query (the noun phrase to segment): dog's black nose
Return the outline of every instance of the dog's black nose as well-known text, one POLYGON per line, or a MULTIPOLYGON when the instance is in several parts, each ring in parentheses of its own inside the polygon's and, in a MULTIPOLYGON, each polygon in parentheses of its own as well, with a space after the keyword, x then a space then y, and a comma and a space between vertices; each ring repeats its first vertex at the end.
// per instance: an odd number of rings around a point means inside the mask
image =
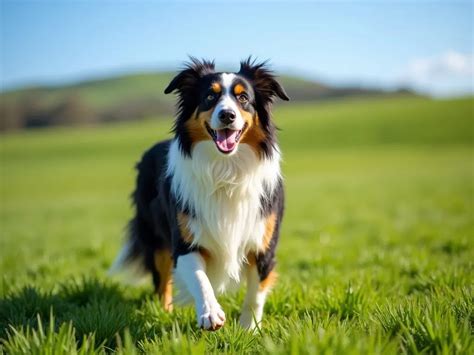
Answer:
POLYGON ((236 116, 236 115, 234 111, 229 109, 226 109, 219 112, 218 117, 222 123, 226 124, 230 124, 231 123, 235 120, 236 116))

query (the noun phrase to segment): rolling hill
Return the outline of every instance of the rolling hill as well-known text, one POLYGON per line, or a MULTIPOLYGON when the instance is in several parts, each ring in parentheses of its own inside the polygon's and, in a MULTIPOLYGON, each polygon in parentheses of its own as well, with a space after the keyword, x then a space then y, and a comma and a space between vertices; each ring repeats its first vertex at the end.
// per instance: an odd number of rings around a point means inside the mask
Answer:
MULTIPOLYGON (((0 109, 1 113, 0 130, 8 130, 58 125, 75 125, 117 121, 134 120, 151 116, 172 114, 174 107, 174 97, 170 95, 164 95, 163 90, 173 76, 173 72, 150 72, 105 78, 98 80, 90 80, 68 85, 54 86, 42 86, 19 89, 0 93, 0 109)), ((384 96, 397 94, 414 95, 407 90, 387 91, 355 87, 334 87, 320 83, 292 76, 281 76, 280 80, 286 89, 293 102, 312 101, 334 99, 355 96, 384 96)))

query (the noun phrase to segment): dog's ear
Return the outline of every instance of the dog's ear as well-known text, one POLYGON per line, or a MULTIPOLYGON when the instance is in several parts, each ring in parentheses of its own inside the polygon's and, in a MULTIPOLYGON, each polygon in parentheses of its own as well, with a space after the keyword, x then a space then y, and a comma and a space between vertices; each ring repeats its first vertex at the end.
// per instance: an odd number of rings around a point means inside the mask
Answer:
POLYGON ((272 71, 268 67, 268 62, 266 61, 258 63, 250 57, 245 60, 241 61, 241 65, 239 73, 241 75, 252 81, 255 88, 265 102, 271 102, 277 96, 283 100, 289 101, 289 98, 282 86, 277 81, 272 71))
POLYGON ((186 63, 184 69, 175 77, 172 80, 163 93, 168 94, 176 90, 182 93, 191 91, 195 89, 198 82, 202 77, 208 74, 214 73, 215 65, 213 61, 201 60, 201 61, 193 57, 190 57, 190 61, 186 63))

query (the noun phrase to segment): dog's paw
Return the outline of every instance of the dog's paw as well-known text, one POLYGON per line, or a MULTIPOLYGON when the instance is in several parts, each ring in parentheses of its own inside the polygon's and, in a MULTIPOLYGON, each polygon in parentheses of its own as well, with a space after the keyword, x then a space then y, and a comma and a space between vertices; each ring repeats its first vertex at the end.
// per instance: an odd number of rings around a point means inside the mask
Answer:
POLYGON ((205 302, 202 306, 200 310, 197 310, 197 315, 198 327, 202 328, 206 330, 211 330, 213 331, 217 330, 223 326, 225 322, 225 314, 221 307, 217 302, 211 303, 205 302))
POLYGON ((251 331, 255 331, 257 328, 257 324, 255 321, 255 317, 253 312, 249 309, 244 309, 241 314, 239 321, 241 327, 247 330, 251 331))

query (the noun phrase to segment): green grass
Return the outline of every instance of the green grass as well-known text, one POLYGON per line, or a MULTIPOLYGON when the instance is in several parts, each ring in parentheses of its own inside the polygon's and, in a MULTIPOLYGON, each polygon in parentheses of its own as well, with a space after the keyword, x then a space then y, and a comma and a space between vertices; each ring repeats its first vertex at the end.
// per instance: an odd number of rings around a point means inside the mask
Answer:
POLYGON ((171 314, 164 313, 153 295, 150 283, 136 288, 106 278, 106 271, 120 247, 125 224, 132 212, 128 197, 133 188, 135 163, 144 149, 168 135, 170 120, 150 120, 142 122, 76 129, 54 129, 1 136, 0 227, 0 352, 11 353, 148 353, 339 353, 450 353, 474 353, 473 277, 474 185, 473 128, 473 99, 437 101, 411 98, 381 100, 361 100, 285 107, 281 106, 275 111, 284 157, 283 168, 286 181, 287 207, 278 254, 279 281, 267 302, 262 329, 256 335, 242 331, 236 323, 244 292, 220 298, 229 320, 224 328, 212 334, 196 329, 194 311, 191 307, 178 308, 171 314))

